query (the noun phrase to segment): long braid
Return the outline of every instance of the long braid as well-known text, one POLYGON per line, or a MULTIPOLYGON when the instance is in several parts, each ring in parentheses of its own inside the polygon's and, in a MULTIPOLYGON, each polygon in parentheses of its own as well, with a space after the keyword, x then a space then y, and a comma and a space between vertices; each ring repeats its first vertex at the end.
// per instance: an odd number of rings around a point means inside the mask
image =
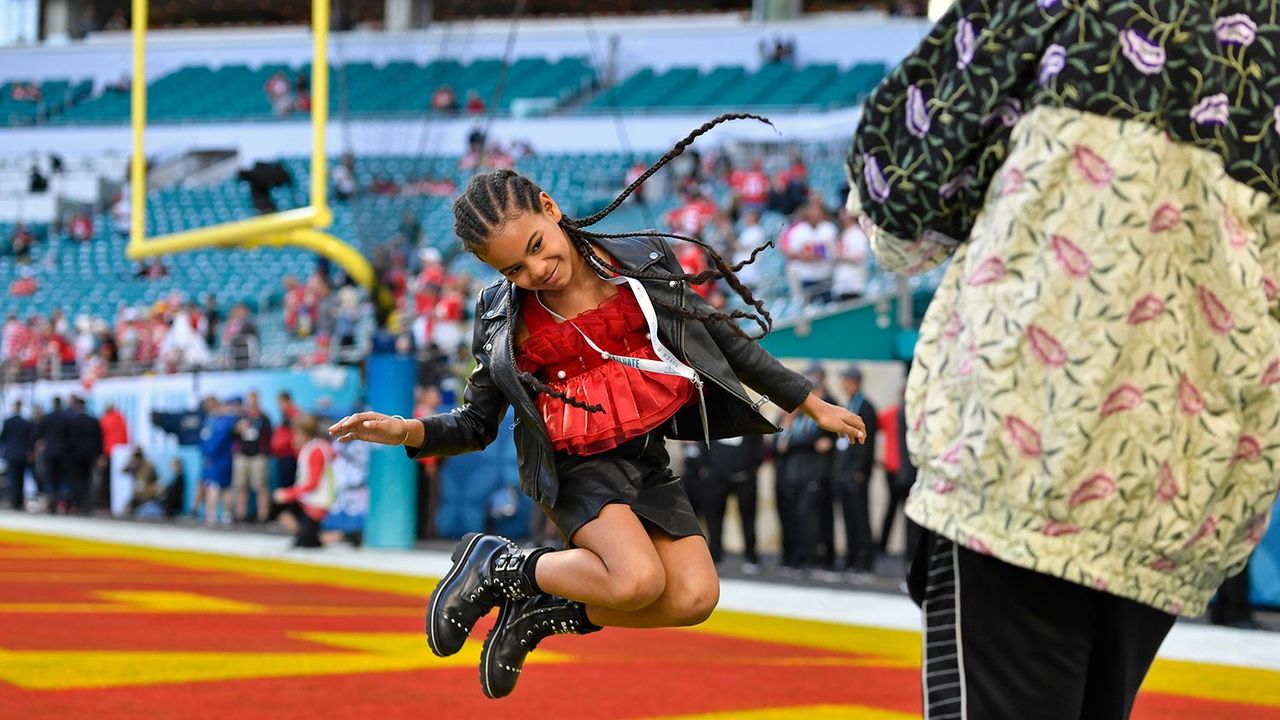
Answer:
POLYGON ((754 119, 777 129, 767 117, 749 113, 727 113, 715 117, 690 133, 677 143, 634 181, 625 188, 619 196, 603 209, 587 217, 576 221, 577 227, 589 227, 610 214, 650 177, 660 169, 681 154, 696 139, 722 123, 742 119, 754 119))
MULTIPOLYGON (((764 305, 735 274, 754 261, 761 251, 773 245, 771 240, 754 249, 746 260, 731 265, 711 245, 697 238, 652 230, 623 233, 599 233, 586 230, 618 208, 631 194, 660 169, 682 154, 692 142, 719 124, 740 119, 753 119, 773 127, 772 122, 763 116, 747 113, 730 113, 718 116, 700 126, 678 142, 600 211, 578 220, 563 214, 559 224, 578 252, 597 268, 639 280, 678 280, 691 284, 723 279, 755 313, 738 310, 723 312, 685 308, 655 299, 655 305, 689 320, 723 323, 741 337, 757 340, 772 329, 772 319, 764 305), (670 238, 694 243, 703 249, 712 266, 701 273, 658 274, 631 270, 605 260, 594 248, 593 242, 634 237, 670 238), (752 320, 762 329, 760 336, 751 336, 739 326, 740 320, 752 320)), ((514 218, 526 212, 540 212, 541 187, 509 168, 473 177, 465 190, 453 203, 454 231, 468 251, 478 255, 492 237, 514 218)), ((600 404, 591 405, 552 388, 530 373, 519 371, 519 378, 535 391, 555 397, 570 405, 592 412, 605 412, 600 404)))

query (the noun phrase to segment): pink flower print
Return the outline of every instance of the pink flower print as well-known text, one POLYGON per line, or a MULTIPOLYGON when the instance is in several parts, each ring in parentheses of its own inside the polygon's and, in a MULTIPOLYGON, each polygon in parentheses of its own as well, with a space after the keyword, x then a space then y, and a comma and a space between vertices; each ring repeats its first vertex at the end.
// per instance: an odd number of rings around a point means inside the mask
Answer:
POLYGON ((1115 174, 1115 170, 1104 158, 1087 146, 1075 145, 1073 149, 1073 157, 1076 168, 1096 187, 1105 187, 1110 183, 1115 174))
POLYGON ((1187 415, 1195 415, 1202 411, 1205 406, 1202 395, 1197 387, 1184 373, 1180 379, 1178 386, 1178 401, 1181 412, 1187 415))
POLYGON ((1148 294, 1138 300, 1131 309, 1127 319, 1128 324, 1135 325, 1150 321, 1161 316, 1164 311, 1164 302, 1162 298, 1154 294, 1148 294))
POLYGON ((1010 167, 1002 173, 999 195, 1002 197, 1006 197, 1019 191, 1025 186, 1025 175, 1018 167, 1010 167))
POLYGON ((1224 223, 1227 235, 1229 245, 1235 249, 1242 249, 1248 242, 1248 235, 1244 230, 1236 221, 1232 212, 1228 209, 1224 209, 1224 223))
POLYGON ((1102 578, 1097 578, 1092 582, 1092 587, 1096 590, 1101 592, 1105 592, 1108 590, 1109 586, 1108 582, 1102 578))
POLYGON ((1265 296, 1268 301, 1274 300, 1280 287, 1272 276, 1268 275, 1263 277, 1263 287, 1265 296))
POLYGON ((957 442, 942 455, 942 461, 947 464, 955 464, 959 463, 963 448, 963 443, 957 442))
POLYGON ((1160 205, 1155 211, 1149 221, 1149 231, 1154 234, 1166 231, 1177 227, 1181 220, 1181 213, 1179 208, 1171 203, 1166 202, 1160 205))
POLYGON ((1054 537, 1078 533, 1080 530, 1080 526, 1054 521, 1046 521, 1041 528, 1042 534, 1049 537, 1054 537))
POLYGON ((1143 397, 1142 390, 1129 382, 1114 389, 1104 401, 1101 410, 1101 415, 1105 417, 1136 408, 1142 403, 1143 397))
POLYGON ((1158 571, 1165 572, 1172 570, 1178 567, 1178 563, 1166 557, 1162 557, 1150 564, 1151 569, 1158 571))
POLYGON ((1042 452, 1041 438, 1039 433, 1027 423, 1016 416, 1011 415, 1006 418, 1004 425, 1006 432, 1015 446, 1017 446, 1021 454, 1027 458, 1037 458, 1041 456, 1042 452))
POLYGON ((1211 290, 1202 286, 1198 288, 1199 303, 1203 314, 1212 329, 1219 333, 1226 333, 1234 329, 1234 319, 1231 313, 1211 290))
POLYGON ((949 339, 954 339, 959 336, 963 329, 963 322, 960 317, 958 312, 952 311, 949 321, 943 332, 943 337, 949 339))
POLYGON ((1232 464, 1238 461, 1252 462, 1261 458, 1261 446, 1258 440, 1251 435, 1245 434, 1238 439, 1237 444, 1231 459, 1232 464))
POLYGON ((962 377, 970 375, 972 372, 976 358, 976 348, 975 344, 971 342, 967 346, 963 357, 960 364, 957 369, 957 374, 962 377))
POLYGON ((1091 262, 1085 252, 1065 236, 1054 234, 1051 238, 1051 244, 1055 257, 1069 275, 1078 278, 1087 276, 1092 266, 1091 262))
POLYGON ((938 479, 933 483, 932 488, 934 493, 942 495, 948 494, 954 491, 957 486, 954 482, 942 479, 938 479))
POLYGON ((1115 494, 1117 486, 1114 479, 1108 473, 1097 473, 1084 480, 1073 492, 1069 499, 1069 505, 1076 506, 1093 501, 1107 498, 1115 494))
POLYGON ((1006 272, 1005 262, 1001 258, 994 256, 989 256, 983 260, 969 276, 966 283, 970 286, 979 286, 990 283, 1003 278, 1006 272))
POLYGON ((1246 526, 1246 542, 1250 544, 1256 544, 1260 542, 1265 533, 1268 523, 1269 513, 1260 513, 1252 518, 1246 526))
POLYGON ((1280 382, 1280 358, 1272 360, 1265 369, 1260 382, 1264 387, 1268 387, 1280 382))
POLYGON ((1159 501, 1167 503, 1172 501, 1177 496, 1177 482, 1174 474, 1167 460, 1161 467, 1158 476, 1158 484, 1156 497, 1159 501))
POLYGON ((1175 615, 1180 615, 1183 609, 1183 604, 1179 601, 1173 601, 1169 606, 1169 613, 1175 615))
POLYGON ((1061 367, 1066 363, 1068 358, 1062 346, 1052 334, 1035 325, 1029 325, 1027 329, 1027 337, 1033 352, 1043 364, 1052 367, 1061 367))
POLYGON ((1139 72, 1148 75, 1157 74, 1164 69, 1167 58, 1166 53, 1163 47, 1151 41, 1145 34, 1140 31, 1130 28, 1121 32, 1120 36, 1122 53, 1139 72))
POLYGON ((970 535, 966 538, 965 547, 974 552, 984 555, 992 555, 990 548, 981 540, 975 536, 970 535))
POLYGON ((1189 548, 1205 537, 1213 533, 1216 528, 1216 517, 1211 515, 1200 526, 1194 536, 1189 539, 1183 546, 1184 550, 1189 548))

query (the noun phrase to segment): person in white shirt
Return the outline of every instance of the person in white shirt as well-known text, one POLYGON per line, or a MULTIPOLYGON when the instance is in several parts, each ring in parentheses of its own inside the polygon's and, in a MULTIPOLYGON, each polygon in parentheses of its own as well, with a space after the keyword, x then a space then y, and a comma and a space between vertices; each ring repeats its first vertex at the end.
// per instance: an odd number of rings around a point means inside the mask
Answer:
POLYGON ((858 224, 857 219, 842 209, 839 216, 842 227, 833 278, 833 292, 837 301, 846 301, 861 298, 866 292, 869 269, 870 245, 869 240, 858 224))
POLYGON ((784 233, 781 245, 788 262, 788 276, 798 288, 803 300, 824 303, 831 302, 834 265, 838 242, 838 231, 834 223, 829 220, 825 209, 818 198, 812 198, 800 211, 801 219, 784 233))
MULTIPOLYGON (((766 242, 765 230, 760 225, 759 211, 747 210, 743 212, 742 229, 737 238, 734 250, 733 261, 735 265, 743 262, 749 259, 753 250, 766 242)), ((744 283, 751 287, 759 285, 762 281, 761 270, 759 266, 755 264, 744 265, 738 272, 738 276, 744 283)))

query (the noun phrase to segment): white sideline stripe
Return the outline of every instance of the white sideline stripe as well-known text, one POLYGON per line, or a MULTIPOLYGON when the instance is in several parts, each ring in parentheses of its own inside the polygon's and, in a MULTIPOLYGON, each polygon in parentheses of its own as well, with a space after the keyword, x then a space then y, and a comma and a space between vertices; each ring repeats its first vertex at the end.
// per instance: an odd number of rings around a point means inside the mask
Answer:
MULTIPOLYGON (((232 556, 282 560, 315 566, 356 569, 418 577, 442 577, 452 564, 446 551, 402 551, 334 546, 318 551, 291 550, 286 536, 85 518, 36 515, 0 510, 0 528, 155 548, 213 553, 232 556)), ((720 608, 789 618, 919 632, 921 612, 906 597, 841 589, 801 587, 726 578, 721 584, 720 608)), ((1242 630, 1178 622, 1160 650, 1160 658, 1266 669, 1280 671, 1280 633, 1242 630)))

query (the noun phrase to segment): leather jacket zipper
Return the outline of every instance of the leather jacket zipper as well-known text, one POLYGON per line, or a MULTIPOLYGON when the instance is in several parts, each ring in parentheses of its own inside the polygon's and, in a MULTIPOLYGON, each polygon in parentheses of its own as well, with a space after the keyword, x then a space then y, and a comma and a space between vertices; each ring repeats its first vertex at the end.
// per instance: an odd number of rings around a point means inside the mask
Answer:
MULTIPOLYGON (((507 294, 506 301, 506 314, 508 356, 514 367, 515 360, 514 339, 515 328, 514 323, 514 295, 516 291, 514 284, 512 284, 507 294)), ((542 443, 535 437, 533 441, 536 447, 533 469, 534 477, 530 489, 529 495, 532 501, 539 503, 543 500, 539 481, 541 474, 543 455, 542 443)))

